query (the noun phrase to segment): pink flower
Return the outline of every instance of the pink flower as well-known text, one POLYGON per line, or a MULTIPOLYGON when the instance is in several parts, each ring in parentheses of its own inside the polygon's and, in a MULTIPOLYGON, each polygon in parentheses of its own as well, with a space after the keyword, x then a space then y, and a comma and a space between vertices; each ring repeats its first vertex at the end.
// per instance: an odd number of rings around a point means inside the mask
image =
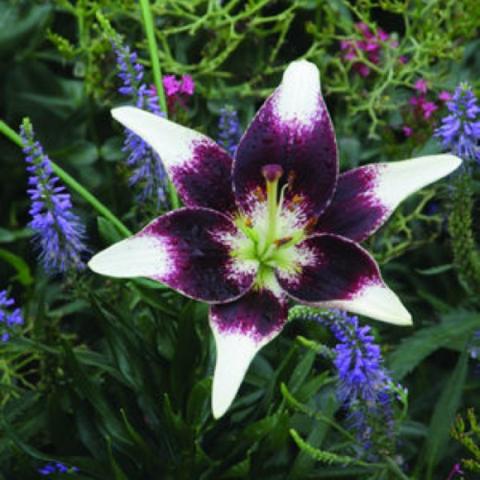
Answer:
MULTIPOLYGON (((363 77, 367 77, 371 73, 371 69, 360 60, 358 52, 359 50, 363 52, 370 63, 379 64, 381 59, 381 52, 385 42, 389 41, 390 35, 379 27, 375 34, 365 22, 359 22, 354 25, 361 36, 361 40, 340 40, 340 48, 343 52, 343 59, 353 63, 352 67, 354 71, 363 77)), ((395 48, 398 46, 398 41, 391 40, 391 46, 395 48)))
POLYGON ((186 95, 191 96, 194 94, 195 86, 194 82, 191 76, 189 75, 183 75, 180 89, 182 93, 186 95))
POLYGON ((413 132, 413 129, 407 125, 404 125, 402 128, 403 132, 406 138, 412 136, 413 132))
POLYGON ((424 95, 426 94, 428 90, 428 86, 426 80, 424 79, 420 79, 416 81, 414 85, 414 89, 418 91, 420 93, 424 95))
POLYGON ((438 110, 438 106, 433 102, 428 101, 424 101, 421 107, 423 114, 424 119, 428 120, 430 118, 434 111, 438 110))
POLYGON ((452 95, 450 92, 446 91, 442 91, 438 96, 438 99, 444 102, 450 101, 452 99, 452 95))
POLYGON ((165 75, 163 78, 163 84, 165 91, 169 111, 174 111, 175 107, 179 104, 182 108, 186 108, 185 102, 186 98, 193 95, 195 88, 194 81, 190 75, 184 75, 178 80, 175 75, 165 75))
POLYGON ((167 97, 172 97, 176 95, 180 92, 180 89, 181 85, 174 75, 165 75, 163 78, 163 84, 167 97))

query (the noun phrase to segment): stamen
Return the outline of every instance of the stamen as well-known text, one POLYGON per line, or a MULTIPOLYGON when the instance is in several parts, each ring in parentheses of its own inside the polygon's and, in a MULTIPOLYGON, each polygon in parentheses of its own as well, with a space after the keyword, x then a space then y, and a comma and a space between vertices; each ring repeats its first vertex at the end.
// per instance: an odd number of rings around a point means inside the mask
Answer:
POLYGON ((303 202, 303 196, 296 193, 292 199, 292 203, 297 205, 303 202))
POLYGON ((259 186, 258 185, 254 191, 254 194, 258 201, 260 202, 264 202, 266 199, 266 197, 262 187, 259 186))
POLYGON ((289 236, 283 238, 275 240, 274 243, 277 247, 280 247, 288 243, 292 240, 293 237, 289 236))
POLYGON ((318 218, 316 217, 311 217, 307 222, 306 226, 305 224, 304 230, 307 234, 311 234, 314 233, 315 228, 318 218))
POLYGON ((290 170, 288 174, 288 178, 287 182, 288 186, 288 189, 291 190, 293 189, 293 184, 296 178, 296 174, 295 171, 291 170, 290 170))

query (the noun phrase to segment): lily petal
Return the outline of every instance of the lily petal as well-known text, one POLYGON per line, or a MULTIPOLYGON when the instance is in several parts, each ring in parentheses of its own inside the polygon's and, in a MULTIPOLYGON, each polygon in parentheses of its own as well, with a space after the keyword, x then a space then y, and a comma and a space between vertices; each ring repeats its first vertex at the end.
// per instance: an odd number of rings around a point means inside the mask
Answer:
POLYGON ((215 339, 217 351, 217 356, 213 382, 212 397, 212 410, 215 418, 221 417, 233 402, 250 363, 258 351, 280 333, 287 320, 287 301, 285 296, 277 296, 268 289, 252 290, 240 299, 235 302, 212 306, 210 313, 210 323, 215 339))
POLYGON ((138 135, 158 153, 171 179, 185 204, 190 207, 198 206, 211 208, 226 213, 234 210, 235 205, 231 180, 232 160, 228 153, 209 137, 148 112, 134 107, 126 106, 112 109, 112 116, 123 125, 138 135))
POLYGON ((411 316, 399 299, 386 285, 383 281, 377 264, 367 251, 352 241, 332 234, 317 234, 308 238, 297 246, 302 257, 301 268, 296 272, 277 271, 277 278, 280 285, 293 299, 302 303, 325 307, 334 307, 369 316, 375 319, 400 325, 411 325, 411 316))
POLYGON ((226 239, 236 234, 236 228, 227 216, 213 210, 202 208, 183 208, 171 212, 156 219, 135 235, 117 243, 94 256, 89 263, 89 267, 95 272, 116 278, 148 277, 163 283, 189 297, 211 303, 231 301, 243 295, 253 283, 256 271, 256 264, 241 261, 231 256, 231 248, 226 239))
POLYGON ((330 205, 318 221, 316 229, 319 232, 331 232, 351 239, 358 242, 363 241, 381 227, 401 201, 416 191, 431 183, 436 181, 452 172, 461 165, 461 159, 453 155, 445 154, 428 156, 397 162, 367 165, 347 172, 340 175, 334 197, 330 205))
POLYGON ((317 216, 324 210, 333 195, 338 173, 338 164, 335 134, 326 106, 321 94, 319 72, 315 65, 306 61, 298 61, 290 64, 284 74, 281 84, 265 102, 240 141, 234 162, 233 178, 236 201, 243 210, 250 211, 254 194, 259 188, 263 189, 265 182, 262 172, 262 167, 267 164, 277 164, 282 167, 284 174, 279 183, 288 183, 289 187, 285 193, 285 205, 294 200, 296 204, 300 203, 306 217, 317 216))

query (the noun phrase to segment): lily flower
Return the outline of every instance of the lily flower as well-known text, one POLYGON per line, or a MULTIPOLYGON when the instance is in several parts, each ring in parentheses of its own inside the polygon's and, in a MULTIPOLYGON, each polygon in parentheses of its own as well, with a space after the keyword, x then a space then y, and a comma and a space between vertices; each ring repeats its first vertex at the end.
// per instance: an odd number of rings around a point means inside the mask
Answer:
POLYGON ((411 325, 411 316, 394 292, 383 281, 379 268, 372 256, 359 244, 379 228, 403 199, 418 189, 450 173, 460 165, 461 160, 450 154, 428 156, 399 162, 367 165, 339 175, 337 146, 333 126, 322 96, 318 68, 308 61, 296 61, 287 67, 280 85, 264 103, 240 141, 234 159, 209 137, 132 106, 112 109, 113 117, 152 146, 160 156, 186 207, 172 211, 154 220, 136 234, 111 246, 93 257, 88 266, 97 273, 118 278, 145 277, 162 282, 186 296, 210 304, 209 322, 216 342, 217 356, 212 389, 212 410, 215 418, 222 416, 232 403, 250 363, 259 350, 278 335, 286 323, 289 301, 345 310, 397 325, 411 325))

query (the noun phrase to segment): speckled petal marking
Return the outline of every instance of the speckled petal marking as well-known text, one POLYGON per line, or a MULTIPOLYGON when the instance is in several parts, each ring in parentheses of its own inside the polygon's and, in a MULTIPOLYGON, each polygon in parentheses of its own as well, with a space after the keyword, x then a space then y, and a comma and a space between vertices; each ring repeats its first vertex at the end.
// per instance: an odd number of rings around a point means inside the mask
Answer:
POLYGON ((112 110, 112 116, 130 130, 136 133, 158 153, 168 173, 186 206, 193 207, 198 206, 211 208, 225 213, 232 212, 235 207, 231 180, 232 160, 228 153, 209 137, 153 114, 134 107, 120 107, 112 110))
POLYGON ((331 232, 351 239, 358 242, 363 241, 381 227, 401 201, 414 192, 452 172, 460 165, 461 160, 453 155, 434 155, 398 162, 368 165, 352 170, 340 175, 334 197, 330 205, 318 221, 316 229, 319 232, 331 232))
POLYGON ((362 248, 354 242, 336 235, 324 234, 311 236, 296 247, 305 251, 302 268, 296 273, 277 271, 277 278, 280 285, 293 299, 303 303, 321 306, 340 308, 372 317, 386 322, 406 325, 411 323, 411 316, 394 293, 383 282, 379 269, 374 259, 362 248))
POLYGON ((118 243, 95 255, 89 263, 90 268, 98 273, 110 276, 123 278, 145 276, 161 282, 189 297, 210 303, 225 302, 238 298, 248 291, 254 280, 256 271, 255 265, 249 264, 244 265, 237 259, 232 258, 230 254, 230 246, 224 243, 222 239, 234 234, 236 229, 228 217, 215 211, 203 208, 183 208, 159 217, 134 236, 118 243))
POLYGON ((285 204, 300 204, 307 218, 319 215, 325 208, 333 195, 338 173, 337 151, 334 130, 321 94, 318 68, 305 60, 291 63, 284 74, 282 83, 266 101, 259 111, 244 135, 239 144, 234 164, 233 177, 236 199, 241 208, 248 212, 250 208, 252 193, 264 187, 265 180, 262 174, 262 167, 267 164, 279 164, 283 169, 284 174, 280 181, 280 186, 288 183, 289 187, 285 192, 285 204))
POLYGON ((287 320, 287 299, 283 294, 277 295, 267 289, 253 290, 235 302, 212 306, 210 313, 210 324, 215 338, 217 350, 217 357, 214 375, 212 397, 212 408, 214 416, 218 418, 224 414, 234 399, 250 363, 258 351, 281 331, 287 320))

